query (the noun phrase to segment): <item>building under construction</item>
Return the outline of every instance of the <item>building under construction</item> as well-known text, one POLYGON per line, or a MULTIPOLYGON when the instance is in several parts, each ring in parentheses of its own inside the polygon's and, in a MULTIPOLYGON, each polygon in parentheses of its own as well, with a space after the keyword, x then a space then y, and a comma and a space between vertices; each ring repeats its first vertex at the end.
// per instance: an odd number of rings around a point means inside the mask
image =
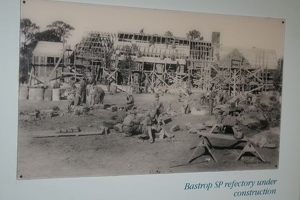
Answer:
MULTIPOLYGON (((150 88, 159 88, 170 89, 183 88, 188 85, 203 90, 210 90, 212 87, 219 90, 224 90, 228 91, 230 95, 236 95, 242 92, 247 91, 252 92, 272 89, 274 71, 276 70, 278 65, 275 51, 253 48, 237 48, 223 47, 220 43, 220 32, 213 32, 211 42, 199 40, 190 40, 186 38, 164 36, 155 34, 133 33, 120 32, 116 34, 100 32, 88 32, 83 37, 80 43, 75 46, 74 50, 69 49, 61 43, 59 47, 55 43, 57 50, 56 54, 44 52, 41 44, 46 42, 41 42, 37 46, 33 53, 31 76, 39 82, 46 83, 59 78, 76 80, 85 77, 89 78, 92 77, 97 81, 109 85, 113 83, 120 85, 143 86, 146 82, 150 88)), ((51 49, 49 46, 49 42, 46 49, 51 49)))

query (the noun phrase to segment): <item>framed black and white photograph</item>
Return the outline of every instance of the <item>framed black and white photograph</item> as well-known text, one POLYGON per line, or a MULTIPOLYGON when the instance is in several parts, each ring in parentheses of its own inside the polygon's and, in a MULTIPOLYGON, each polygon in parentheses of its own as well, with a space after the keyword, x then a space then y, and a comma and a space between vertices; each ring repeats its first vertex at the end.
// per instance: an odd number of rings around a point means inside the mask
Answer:
POLYGON ((135 175, 226 171, 279 169, 279 159, 283 63, 285 20, 281 19, 214 14, 76 3, 27 0, 21 1, 19 74, 17 179, 24 179, 135 175))
POLYGON ((299 122, 299 50, 300 45, 299 2, 288 0, 217 1, 141 0, 22 0, 18 1, 4 1, 0 3, 1 44, 0 157, 0 199, 64 200, 69 199, 150 199, 237 199, 245 197, 268 200, 280 199, 299 200, 299 135, 297 126, 299 122))

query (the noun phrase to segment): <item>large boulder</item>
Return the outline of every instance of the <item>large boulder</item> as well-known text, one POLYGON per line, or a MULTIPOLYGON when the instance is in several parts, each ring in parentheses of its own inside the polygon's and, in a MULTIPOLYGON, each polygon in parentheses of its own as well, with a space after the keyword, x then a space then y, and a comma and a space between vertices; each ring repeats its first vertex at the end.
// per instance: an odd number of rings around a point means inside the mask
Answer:
POLYGON ((195 124, 194 124, 189 123, 185 124, 185 126, 187 130, 194 129, 198 131, 205 130, 206 128, 206 127, 203 123, 199 123, 195 124))
POLYGON ((186 123, 185 126, 186 130, 187 130, 191 129, 192 125, 190 122, 186 123))
POLYGON ((190 128, 192 129, 189 129, 189 133, 193 134, 197 134, 198 132, 198 130, 194 128, 190 128))
POLYGON ((268 107, 272 106, 273 101, 271 99, 269 95, 263 94, 259 97, 259 101, 262 106, 268 107))
POLYGON ((173 126, 172 126, 170 130, 171 132, 175 132, 180 130, 180 126, 177 124, 173 126))
POLYGON ((258 129, 260 126, 260 121, 256 119, 251 118, 247 118, 243 120, 242 119, 242 123, 241 121, 242 125, 243 125, 251 129, 258 129))
POLYGON ((260 112, 249 112, 242 117, 245 119, 241 120, 242 125, 246 126, 251 129, 265 129, 269 125, 268 121, 264 115, 260 112))
POLYGON ((217 120, 216 119, 212 119, 205 122, 205 124, 206 127, 213 127, 216 123, 217 125, 217 120))
POLYGON ((117 123, 119 124, 114 125, 113 129, 117 131, 118 132, 122 132, 123 131, 122 128, 123 125, 121 123, 117 123))
POLYGON ((198 124, 194 124, 193 123, 192 128, 195 128, 197 130, 205 130, 206 128, 206 126, 205 125, 201 123, 196 123, 198 124))
POLYGON ((97 127, 97 128, 99 132, 99 134, 104 135, 105 134, 109 134, 109 128, 101 125, 97 127))

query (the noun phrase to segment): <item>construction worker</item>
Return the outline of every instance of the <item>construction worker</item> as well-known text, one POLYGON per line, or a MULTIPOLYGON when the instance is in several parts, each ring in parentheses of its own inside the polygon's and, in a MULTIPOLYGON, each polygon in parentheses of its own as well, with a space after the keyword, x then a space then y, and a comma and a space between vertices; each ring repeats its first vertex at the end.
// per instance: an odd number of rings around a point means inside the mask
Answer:
POLYGON ((126 111, 131 110, 134 106, 134 98, 132 94, 131 93, 127 93, 126 100, 126 104, 125 109, 126 111))
POLYGON ((140 34, 144 34, 144 29, 143 27, 140 31, 140 34))
POLYGON ((136 94, 140 93, 140 77, 139 73, 135 73, 134 78, 134 86, 135 90, 134 88, 135 93, 138 93, 136 94))
POLYGON ((206 98, 204 93, 201 93, 200 96, 200 104, 203 105, 207 102, 206 101, 205 102, 206 98))
POLYGON ((153 37, 153 35, 150 39, 149 43, 149 47, 153 46, 154 48, 155 46, 155 41, 153 37))
POLYGON ((176 49, 175 39, 174 41, 173 39, 172 45, 172 49, 176 49))
POLYGON ((122 129, 125 135, 125 137, 130 137, 130 136, 142 133, 142 125, 138 119, 136 117, 136 112, 134 110, 130 110, 129 114, 125 118, 122 125, 122 129))
POLYGON ((158 119, 158 118, 164 111, 164 107, 162 103, 159 99, 159 94, 155 94, 154 110, 156 114, 156 119, 158 119))
POLYGON ((83 79, 81 79, 79 87, 79 91, 81 98, 81 100, 80 105, 85 104, 86 104, 86 89, 87 91, 86 81, 84 77, 83 79))
POLYGON ((123 122, 127 115, 127 112, 125 111, 125 107, 119 107, 119 108, 116 113, 116 119, 118 123, 123 123, 123 122))
POLYGON ((246 103, 247 105, 251 105, 252 101, 252 96, 250 92, 249 91, 246 95, 246 103))
POLYGON ((143 92, 148 93, 149 81, 147 77, 145 77, 144 83, 145 91, 143 92))
POLYGON ((156 114, 155 110, 154 110, 149 113, 148 113, 146 117, 142 122, 143 127, 142 128, 142 135, 137 136, 141 139, 144 139, 149 138, 151 144, 152 143, 153 143, 155 139, 154 139, 156 135, 159 139, 163 139, 166 135, 166 137, 171 138, 175 136, 171 134, 168 134, 162 126, 162 125, 166 125, 161 120, 157 120, 156 118, 156 114))
POLYGON ((152 133, 152 129, 157 125, 156 114, 156 112, 154 111, 152 111, 147 114, 145 119, 143 120, 141 124, 142 124, 142 133, 144 134, 137 136, 141 139, 144 139, 149 138, 151 143, 155 142, 154 141, 154 138, 152 133))
POLYGON ((75 102, 76 89, 76 85, 75 87, 74 83, 68 91, 68 98, 67 96, 68 102, 68 111, 71 111, 73 106, 74 106, 75 102))
POLYGON ((192 94, 192 84, 191 80, 189 80, 186 82, 185 89, 187 94, 190 95, 192 94))
POLYGON ((100 104, 98 103, 103 104, 104 104, 104 100, 105 94, 104 89, 103 91, 102 87, 98 87, 100 86, 96 87, 96 92, 94 102, 96 104, 100 104))
POLYGON ((183 93, 181 87, 179 90, 178 98, 178 102, 182 102, 183 93))
POLYGON ((184 101, 182 107, 182 114, 189 114, 191 111, 189 103, 187 99, 185 100, 184 101))
POLYGON ((215 91, 211 91, 209 94, 209 114, 212 115, 213 115, 214 103, 216 94, 215 91))
POLYGON ((89 88, 88 95, 88 102, 89 106, 93 106, 95 103, 95 98, 97 91, 96 82, 92 82, 92 83, 89 88))
POLYGON ((75 98, 74 102, 74 106, 79 106, 81 103, 81 99, 82 99, 80 91, 81 92, 80 87, 79 86, 78 88, 76 88, 75 98))
POLYGON ((220 90, 217 94, 217 99, 216 103, 219 104, 224 104, 225 103, 224 98, 225 95, 224 95, 223 91, 220 90))

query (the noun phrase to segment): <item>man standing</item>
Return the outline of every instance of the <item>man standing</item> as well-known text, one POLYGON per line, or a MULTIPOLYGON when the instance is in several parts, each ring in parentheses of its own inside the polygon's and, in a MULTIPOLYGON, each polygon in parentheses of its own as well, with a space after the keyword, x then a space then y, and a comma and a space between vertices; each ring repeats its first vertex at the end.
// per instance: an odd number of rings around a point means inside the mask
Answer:
POLYGON ((104 102, 105 93, 104 91, 101 87, 96 87, 96 91, 94 103, 96 104, 100 104, 98 103, 103 104, 104 102))
POLYGON ((126 100, 126 110, 125 108, 126 111, 131 110, 134 106, 134 98, 132 94, 131 93, 127 93, 126 100))
POLYGON ((93 81, 89 88, 89 99, 88 97, 89 106, 93 106, 95 103, 95 98, 97 91, 96 83, 94 82, 93 81))
POLYGON ((187 99, 185 100, 184 101, 182 107, 182 114, 189 114, 191 111, 189 103, 187 99))
POLYGON ((81 102, 82 97, 81 99, 80 87, 78 88, 76 88, 75 100, 74 101, 74 106, 78 106, 82 103, 81 102))
POLYGON ((209 97, 209 114, 212 115, 213 115, 214 103, 216 94, 215 91, 212 90, 210 93, 208 99, 209 97))
POLYGON ((86 90, 87 88, 85 78, 81 79, 79 88, 79 92, 81 97, 81 100, 80 105, 85 104, 86 104, 86 90))
POLYGON ((143 92, 148 93, 149 81, 147 77, 145 77, 144 83, 145 91, 143 92))
POLYGON ((205 100, 206 98, 204 93, 201 93, 200 96, 200 104, 203 105, 206 103, 205 100))
POLYGON ((156 114, 156 119, 158 119, 158 118, 164 111, 164 107, 162 103, 159 99, 159 94, 155 94, 154 110, 156 114))

